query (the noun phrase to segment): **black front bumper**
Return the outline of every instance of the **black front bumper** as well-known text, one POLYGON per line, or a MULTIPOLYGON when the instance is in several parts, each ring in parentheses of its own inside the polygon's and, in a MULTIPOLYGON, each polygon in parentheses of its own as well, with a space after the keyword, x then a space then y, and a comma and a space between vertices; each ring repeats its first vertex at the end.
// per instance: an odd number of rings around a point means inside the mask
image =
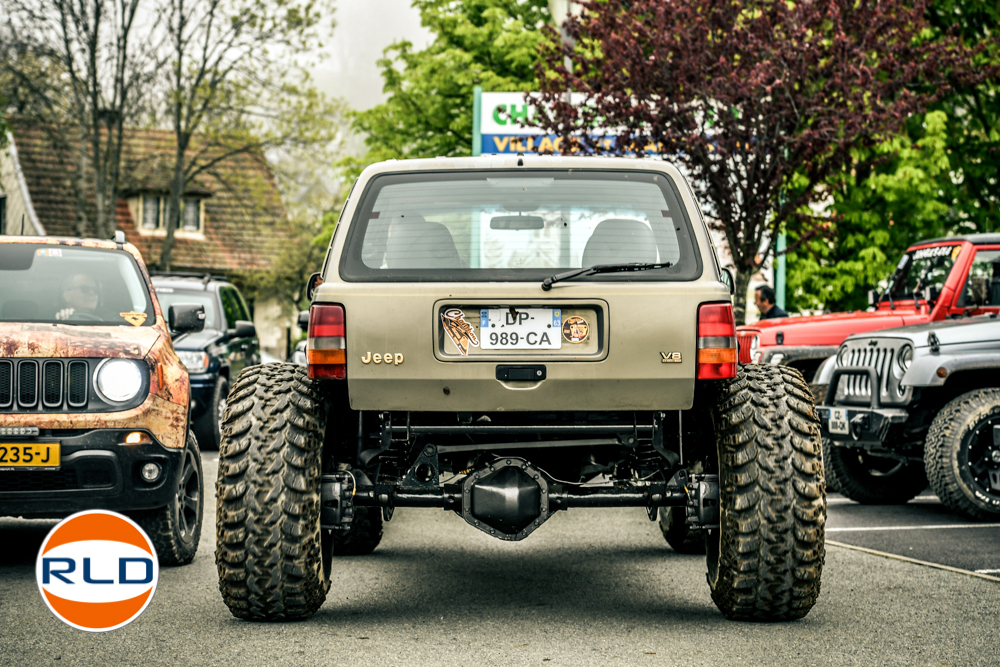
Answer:
POLYGON ((165 448, 147 433, 149 442, 131 445, 124 444, 126 435, 132 430, 99 429, 87 431, 43 430, 40 435, 32 438, 1 436, 3 443, 60 442, 61 464, 58 469, 0 469, 0 516, 48 517, 55 518, 90 509, 102 509, 120 512, 156 508, 166 505, 177 488, 184 450, 165 448), (146 482, 139 473, 143 465, 150 462, 158 464, 161 470, 159 477, 153 482, 146 482))
POLYGON ((860 444, 871 443, 884 443, 893 424, 901 424, 907 421, 909 415, 905 410, 886 408, 868 408, 839 405, 818 405, 817 410, 821 425, 822 436, 837 442, 856 443, 860 444), (830 423, 833 410, 844 410, 845 420, 835 420, 834 427, 837 428, 838 423, 847 426, 831 432, 830 423))
POLYGON ((879 396, 879 384, 878 377, 874 370, 866 367, 843 367, 835 370, 827 389, 824 404, 816 406, 821 426, 821 435, 838 443, 881 444, 885 442, 891 425, 905 423, 910 415, 905 409, 881 407, 879 396), (851 405, 835 404, 835 398, 840 378, 845 375, 856 375, 859 374, 868 375, 870 379, 871 395, 869 407, 851 405))

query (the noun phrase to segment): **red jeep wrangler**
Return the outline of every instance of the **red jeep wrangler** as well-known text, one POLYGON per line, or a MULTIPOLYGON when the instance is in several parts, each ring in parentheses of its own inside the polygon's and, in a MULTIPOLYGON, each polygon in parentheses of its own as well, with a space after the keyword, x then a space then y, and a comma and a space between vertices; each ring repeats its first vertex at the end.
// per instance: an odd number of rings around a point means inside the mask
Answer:
MULTIPOLYGON (((908 325, 1000 311, 1000 234, 975 234, 922 241, 911 246, 901 258, 884 291, 869 291, 870 310, 814 316, 772 319, 737 328, 741 363, 764 363, 789 365, 801 371, 807 382, 812 382, 823 361, 836 354, 839 346, 848 335, 908 325)), ((825 388, 812 385, 813 393, 821 397, 825 388)))

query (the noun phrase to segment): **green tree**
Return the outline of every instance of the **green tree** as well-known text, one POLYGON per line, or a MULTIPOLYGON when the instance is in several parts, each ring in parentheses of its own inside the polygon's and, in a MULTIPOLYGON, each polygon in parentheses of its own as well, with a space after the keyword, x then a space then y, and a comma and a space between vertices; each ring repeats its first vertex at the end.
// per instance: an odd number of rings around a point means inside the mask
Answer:
POLYGON ((7 142, 7 135, 10 129, 5 116, 4 109, 8 103, 1 93, 0 95, 0 150, 5 149, 7 142))
POLYGON ((950 172, 947 115, 939 109, 914 120, 912 129, 869 150, 855 151, 851 163, 832 192, 834 219, 829 228, 831 235, 808 242, 789 254, 788 271, 788 304, 792 311, 828 309, 835 311, 862 309, 867 306, 866 293, 889 275, 903 250, 915 240, 945 235, 948 230, 948 205, 942 201, 941 182, 950 172))
POLYGON ((317 57, 332 23, 328 18, 333 12, 333 0, 160 0, 171 64, 165 71, 165 114, 176 137, 167 220, 167 231, 158 266, 169 271, 175 231, 179 223, 184 190, 203 173, 210 173, 216 165, 238 154, 262 161, 269 152, 307 147, 320 151, 336 138, 342 104, 326 99, 311 83, 307 70, 311 59, 317 57))
MULTIPOLYGON (((826 238, 813 240, 788 255, 789 306, 792 310, 817 309, 840 311, 867 307, 866 292, 885 280, 903 251, 915 241, 951 234, 1000 231, 997 179, 1000 172, 1000 101, 996 76, 974 86, 956 87, 929 106, 928 112, 910 118, 902 132, 872 150, 855 152, 849 164, 832 179, 833 199, 830 209, 833 221, 826 238)), ((1000 4, 977 0, 934 0, 925 12, 934 38, 956 32, 966 44, 980 47, 975 64, 984 70, 1000 63, 995 35, 1000 24, 1000 4)))
POLYGON ((379 61, 388 99, 383 104, 355 114, 354 129, 366 134, 367 153, 363 157, 343 160, 347 175, 353 179, 369 164, 386 159, 471 155, 473 88, 481 85, 485 91, 533 91, 538 87, 535 75, 539 44, 543 39, 542 29, 551 19, 547 0, 414 0, 413 5, 420 10, 422 24, 436 34, 433 43, 424 50, 415 51, 410 41, 397 42, 386 49, 384 58, 379 61))

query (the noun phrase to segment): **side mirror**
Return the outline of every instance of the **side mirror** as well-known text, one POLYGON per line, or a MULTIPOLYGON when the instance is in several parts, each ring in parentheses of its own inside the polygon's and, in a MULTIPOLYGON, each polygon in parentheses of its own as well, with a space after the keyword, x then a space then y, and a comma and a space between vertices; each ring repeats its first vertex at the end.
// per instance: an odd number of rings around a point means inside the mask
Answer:
POLYGON ((257 336, 255 326, 252 322, 240 320, 235 321, 235 327, 232 331, 232 336, 238 338, 244 338, 257 336))
POLYGON ((878 290, 868 290, 867 295, 868 303, 869 307, 875 307, 878 299, 879 294, 878 290))
POLYGON ((720 274, 720 281, 725 284, 728 288, 730 295, 733 295, 735 292, 735 281, 733 276, 731 272, 728 268, 723 268, 720 274))
POLYGON ((297 319, 297 325, 300 329, 304 331, 308 331, 308 326, 310 318, 310 312, 307 310, 299 312, 297 319))
POLYGON ((316 288, 320 286, 323 282, 323 279, 320 273, 313 273, 307 281, 306 292, 306 297, 308 301, 312 301, 316 288))
POLYGON ((168 325, 173 335, 198 332, 204 329, 206 316, 204 306, 199 304, 191 304, 182 303, 171 305, 168 309, 168 325))

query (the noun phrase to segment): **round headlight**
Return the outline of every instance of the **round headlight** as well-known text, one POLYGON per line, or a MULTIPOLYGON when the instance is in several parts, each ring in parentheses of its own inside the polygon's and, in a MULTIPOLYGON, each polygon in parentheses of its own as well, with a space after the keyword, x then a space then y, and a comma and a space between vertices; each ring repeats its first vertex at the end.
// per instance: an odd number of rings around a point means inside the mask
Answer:
POLYGON ((96 373, 95 382, 98 391, 103 398, 113 403, 122 403, 133 399, 141 389, 143 378, 138 366, 134 361, 123 359, 113 359, 102 362, 96 373))
POLYGON ((843 367, 848 365, 849 350, 846 346, 842 346, 838 352, 837 357, 837 366, 843 367))
POLYGON ((899 367, 904 373, 907 371, 913 360, 914 353, 914 349, 911 345, 907 344, 900 350, 897 358, 899 367))

